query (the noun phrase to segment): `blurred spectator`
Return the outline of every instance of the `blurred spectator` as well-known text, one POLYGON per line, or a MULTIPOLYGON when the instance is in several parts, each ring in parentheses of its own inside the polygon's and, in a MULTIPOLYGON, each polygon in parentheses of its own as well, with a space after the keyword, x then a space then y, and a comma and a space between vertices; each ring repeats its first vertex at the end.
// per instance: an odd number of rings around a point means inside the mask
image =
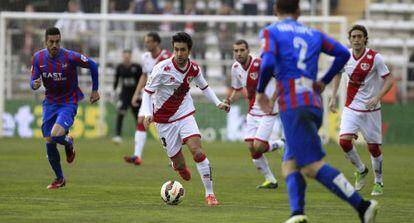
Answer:
MULTIPOLYGON (((225 60, 231 60, 233 55, 232 50, 233 52, 233 43, 235 39, 235 34, 237 30, 237 24, 233 23, 229 23, 223 22, 222 23, 218 23, 216 24, 216 28, 218 40, 218 46, 220 51, 221 57, 222 62, 224 63, 222 66, 222 75, 226 76, 226 77, 230 75, 231 74, 227 74, 228 66, 225 62, 227 61, 225 60)), ((231 15, 233 14, 232 9, 230 5, 226 3, 223 3, 221 7, 219 8, 218 13, 220 15, 231 15)))
POLYGON ((135 13, 140 14, 160 14, 161 12, 160 7, 159 9, 158 1, 156 0, 135 0, 136 7, 135 9, 135 13))
MULTIPOLYGON (((133 37, 134 27, 134 22, 122 21, 112 21, 112 30, 114 30, 116 44, 118 48, 123 48, 123 49, 136 47, 135 38, 133 37)), ((111 0, 110 5, 110 12, 120 14, 133 14, 135 9, 135 0, 111 0)))
POLYGON ((85 13, 100 13, 101 9, 101 0, 80 0, 82 8, 85 13))
MULTIPOLYGON (((65 48, 69 48, 79 52, 83 52, 82 37, 84 32, 87 30, 87 24, 85 20, 81 19, 60 19, 56 22, 55 27, 59 28, 64 38, 62 38, 63 45, 65 48)), ((79 9, 77 2, 73 0, 69 0, 67 5, 68 7, 68 11, 63 13, 71 13, 80 15, 84 14, 79 9)))
MULTIPOLYGON (((189 21, 184 23, 182 28, 178 30, 182 30, 192 36, 194 42, 193 47, 191 51, 191 55, 193 59, 198 59, 203 70, 204 74, 207 74, 207 67, 205 63, 204 63, 206 52, 206 48, 205 37, 207 28, 207 24, 205 23, 195 23, 191 21, 189 21)), ((184 2, 184 15, 194 15, 196 14, 195 5, 195 1, 193 0, 189 0, 184 2)))
MULTIPOLYGON (((168 0, 164 2, 164 6, 162 12, 163 15, 171 15, 175 14, 173 2, 172 0, 168 0)), ((164 21, 166 22, 162 22, 159 28, 161 32, 162 31, 167 32, 174 30, 173 29, 171 22, 170 22, 164 21)))
MULTIPOLYGON (((22 27, 23 29, 23 39, 21 52, 22 58, 22 62, 25 64, 30 64, 31 56, 32 58, 33 53, 41 47, 37 43, 41 42, 37 35, 35 34, 35 30, 38 26, 37 27, 38 22, 29 20, 24 22, 22 27)), ((35 10, 33 5, 28 3, 25 7, 25 12, 34 12, 35 10)))
MULTIPOLYGON (((242 5, 242 15, 258 15, 258 4, 257 0, 240 0, 240 2, 242 5)), ((246 24, 249 28, 253 27, 253 33, 257 33, 258 31, 258 26, 256 23, 248 22, 247 24, 243 22, 242 33, 245 33, 246 31, 246 24)))

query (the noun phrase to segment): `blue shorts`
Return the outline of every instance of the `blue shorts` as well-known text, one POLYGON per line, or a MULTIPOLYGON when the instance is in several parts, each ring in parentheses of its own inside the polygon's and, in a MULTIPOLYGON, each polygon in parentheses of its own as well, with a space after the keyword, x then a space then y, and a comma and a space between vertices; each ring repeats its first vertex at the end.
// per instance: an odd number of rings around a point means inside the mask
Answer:
POLYGON ((286 143, 285 152, 283 158, 284 161, 289 160, 295 160, 298 166, 302 167, 320 160, 325 156, 325 152, 322 146, 320 136, 318 135, 318 131, 322 124, 323 116, 323 112, 320 108, 303 106, 298 108, 286 111, 280 113, 281 121, 282 121, 286 139, 286 143))
POLYGON ((51 132, 54 125, 56 123, 63 127, 66 131, 67 132, 69 132, 69 128, 73 125, 75 114, 76 116, 78 104, 51 104, 45 101, 44 103, 43 101, 43 106, 42 129, 43 137, 49 137, 51 136, 51 132))

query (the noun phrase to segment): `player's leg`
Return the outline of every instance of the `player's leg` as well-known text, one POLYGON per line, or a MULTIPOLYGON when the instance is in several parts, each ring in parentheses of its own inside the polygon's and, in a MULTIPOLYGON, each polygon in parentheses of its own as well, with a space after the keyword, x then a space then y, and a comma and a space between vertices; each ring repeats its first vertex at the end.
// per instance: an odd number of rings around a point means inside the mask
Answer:
MULTIPOLYGON (((370 207, 376 209, 370 205, 376 206, 375 202, 365 201, 358 193, 348 181, 342 173, 322 161, 325 154, 321 142, 318 131, 322 124, 322 110, 315 108, 305 108, 292 111, 285 117, 284 126, 286 129, 285 121, 290 120, 290 125, 285 132, 289 150, 291 147, 297 164, 300 168, 302 173, 309 177, 314 178, 333 193, 347 202, 357 210, 360 217, 364 218, 365 214, 370 207), (291 141, 292 137, 296 137, 296 139, 291 141)), ((375 212, 370 217, 375 218, 375 212)))
POLYGON ((371 159, 372 167, 374 175, 374 184, 371 195, 375 196, 383 194, 383 186, 384 186, 382 178, 382 163, 383 159, 382 152, 380 146, 382 142, 381 129, 381 115, 380 111, 377 111, 364 114, 365 121, 364 123, 364 127, 361 127, 361 132, 367 144, 371 159))
POLYGON ((365 183, 365 178, 368 173, 368 168, 364 164, 361 159, 358 153, 356 148, 352 142, 352 140, 357 138, 357 133, 361 126, 363 127, 360 113, 349 109, 344 107, 343 113, 341 118, 340 131, 340 136, 339 143, 342 149, 345 153, 347 158, 356 168, 356 172, 354 173, 355 177, 355 189, 360 190, 364 187, 365 183))
POLYGON ((121 97, 117 105, 117 113, 115 135, 112 140, 116 143, 121 143, 122 141, 122 131, 123 121, 128 107, 128 103, 130 103, 130 101, 123 100, 123 98, 121 97))
MULTIPOLYGON (((306 182, 302 174, 297 166, 296 161, 289 156, 291 155, 286 155, 286 160, 283 161, 282 166, 282 173, 286 181, 286 185, 288 192, 289 200, 291 211, 291 216, 287 222, 298 222, 295 220, 302 220, 302 222, 307 222, 307 218, 304 211, 305 205, 305 200, 306 182)), ((287 151, 288 154, 290 153, 287 151)))
POLYGON ((273 140, 269 141, 273 130, 274 124, 277 118, 276 116, 264 116, 262 117, 253 117, 255 118, 259 118, 259 124, 256 133, 254 143, 254 147, 257 153, 258 152, 264 153, 268 152, 271 152, 284 147, 284 141, 279 139, 280 140, 273 140))
POLYGON ((277 188, 277 182, 272 172, 271 171, 266 158, 261 151, 256 151, 254 144, 258 129, 261 124, 261 117, 256 117, 248 114, 246 118, 246 126, 245 141, 247 142, 248 146, 252 159, 253 163, 258 171, 265 177, 265 181, 261 185, 257 186, 258 189, 263 188, 277 188))
POLYGON ((206 199, 207 204, 212 206, 219 205, 219 203, 215 197, 213 189, 213 183, 211 166, 209 161, 205 154, 202 150, 201 143, 201 136, 196 122, 193 116, 190 116, 180 121, 179 120, 180 130, 180 137, 182 140, 182 142, 186 144, 190 151, 196 164, 197 169, 203 183, 205 189, 205 193, 206 199))
POLYGON ((179 132, 180 132, 179 122, 175 122, 169 123, 164 124, 160 123, 156 123, 156 127, 159 139, 171 162, 173 169, 178 172, 181 177, 186 181, 189 181, 191 178, 191 174, 187 166, 183 155, 181 151, 182 143, 179 132))
POLYGON ((134 139, 134 155, 132 156, 125 156, 124 158, 126 162, 132 163, 136 165, 140 165, 142 161, 142 156, 143 148, 144 148, 147 137, 147 132, 145 127, 143 123, 144 119, 144 115, 143 114, 139 104, 139 111, 138 116, 136 129, 134 139))
POLYGON ((46 150, 47 158, 52 169, 55 174, 56 178, 52 181, 53 182, 46 187, 49 189, 56 189, 65 185, 65 181, 60 161, 60 155, 57 149, 56 143, 52 141, 51 134, 52 128, 56 120, 56 116, 49 106, 43 106, 43 115, 42 132, 46 142, 46 150))
POLYGON ((56 122, 53 126, 51 133, 51 137, 54 142, 65 146, 66 159, 68 163, 72 163, 75 157, 74 141, 73 137, 67 135, 72 124, 73 126, 75 114, 76 116, 77 105, 73 104, 70 105, 66 105, 59 108, 57 117, 56 122))

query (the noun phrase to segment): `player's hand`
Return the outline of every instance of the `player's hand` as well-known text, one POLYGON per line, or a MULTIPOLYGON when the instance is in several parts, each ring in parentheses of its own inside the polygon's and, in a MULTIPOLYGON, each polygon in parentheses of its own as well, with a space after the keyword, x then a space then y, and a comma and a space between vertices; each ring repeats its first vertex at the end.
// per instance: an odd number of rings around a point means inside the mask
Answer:
POLYGON ((219 104, 218 107, 218 108, 227 112, 228 113, 229 112, 231 107, 228 103, 223 102, 219 104))
POLYGON ((320 94, 322 94, 322 93, 324 90, 326 86, 326 84, 324 82, 320 81, 316 81, 313 85, 313 89, 320 94))
POLYGON ((375 96, 371 98, 365 103, 366 108, 369 110, 375 109, 375 108, 379 102, 380 100, 381 99, 377 96, 375 96))
POLYGON ((139 106, 139 102, 141 99, 141 95, 140 93, 138 94, 134 94, 131 100, 131 104, 133 107, 137 107, 139 106))
POLYGON ((143 123, 145 128, 148 129, 149 125, 153 122, 153 116, 151 115, 149 116, 145 116, 143 123))
POLYGON ((269 99, 265 94, 261 93, 257 93, 256 96, 256 101, 258 102, 259 106, 263 112, 267 113, 271 113, 273 109, 273 106, 271 104, 269 99))
POLYGON ((329 109, 332 113, 337 113, 337 100, 336 96, 331 96, 329 99, 328 105, 329 109))
POLYGON ((41 84, 41 79, 39 76, 39 78, 33 81, 33 86, 34 90, 38 90, 36 89, 40 88, 41 84))
POLYGON ((99 95, 98 91, 92 91, 90 97, 90 104, 94 104, 96 102, 100 99, 100 95, 99 95))

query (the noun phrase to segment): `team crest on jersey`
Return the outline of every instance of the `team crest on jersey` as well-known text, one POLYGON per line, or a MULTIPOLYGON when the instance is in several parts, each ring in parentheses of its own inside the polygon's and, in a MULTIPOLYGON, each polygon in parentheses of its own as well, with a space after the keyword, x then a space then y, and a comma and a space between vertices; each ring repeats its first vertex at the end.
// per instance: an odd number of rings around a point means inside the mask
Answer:
POLYGON ((370 64, 368 63, 361 63, 360 67, 361 67, 362 70, 366 71, 370 68, 370 64))
POLYGON ((88 60, 88 58, 83 55, 81 55, 81 59, 83 62, 87 62, 88 60))
POLYGON ((67 63, 63 63, 62 66, 63 69, 67 68, 67 63))
POLYGON ((258 73, 256 72, 252 73, 249 74, 249 75, 252 80, 256 80, 258 77, 258 73))
POLYGON ((253 65, 254 67, 258 67, 259 65, 258 61, 257 63, 256 61, 253 65))
POLYGON ((372 59, 372 55, 370 54, 368 54, 367 57, 368 59, 372 59))

